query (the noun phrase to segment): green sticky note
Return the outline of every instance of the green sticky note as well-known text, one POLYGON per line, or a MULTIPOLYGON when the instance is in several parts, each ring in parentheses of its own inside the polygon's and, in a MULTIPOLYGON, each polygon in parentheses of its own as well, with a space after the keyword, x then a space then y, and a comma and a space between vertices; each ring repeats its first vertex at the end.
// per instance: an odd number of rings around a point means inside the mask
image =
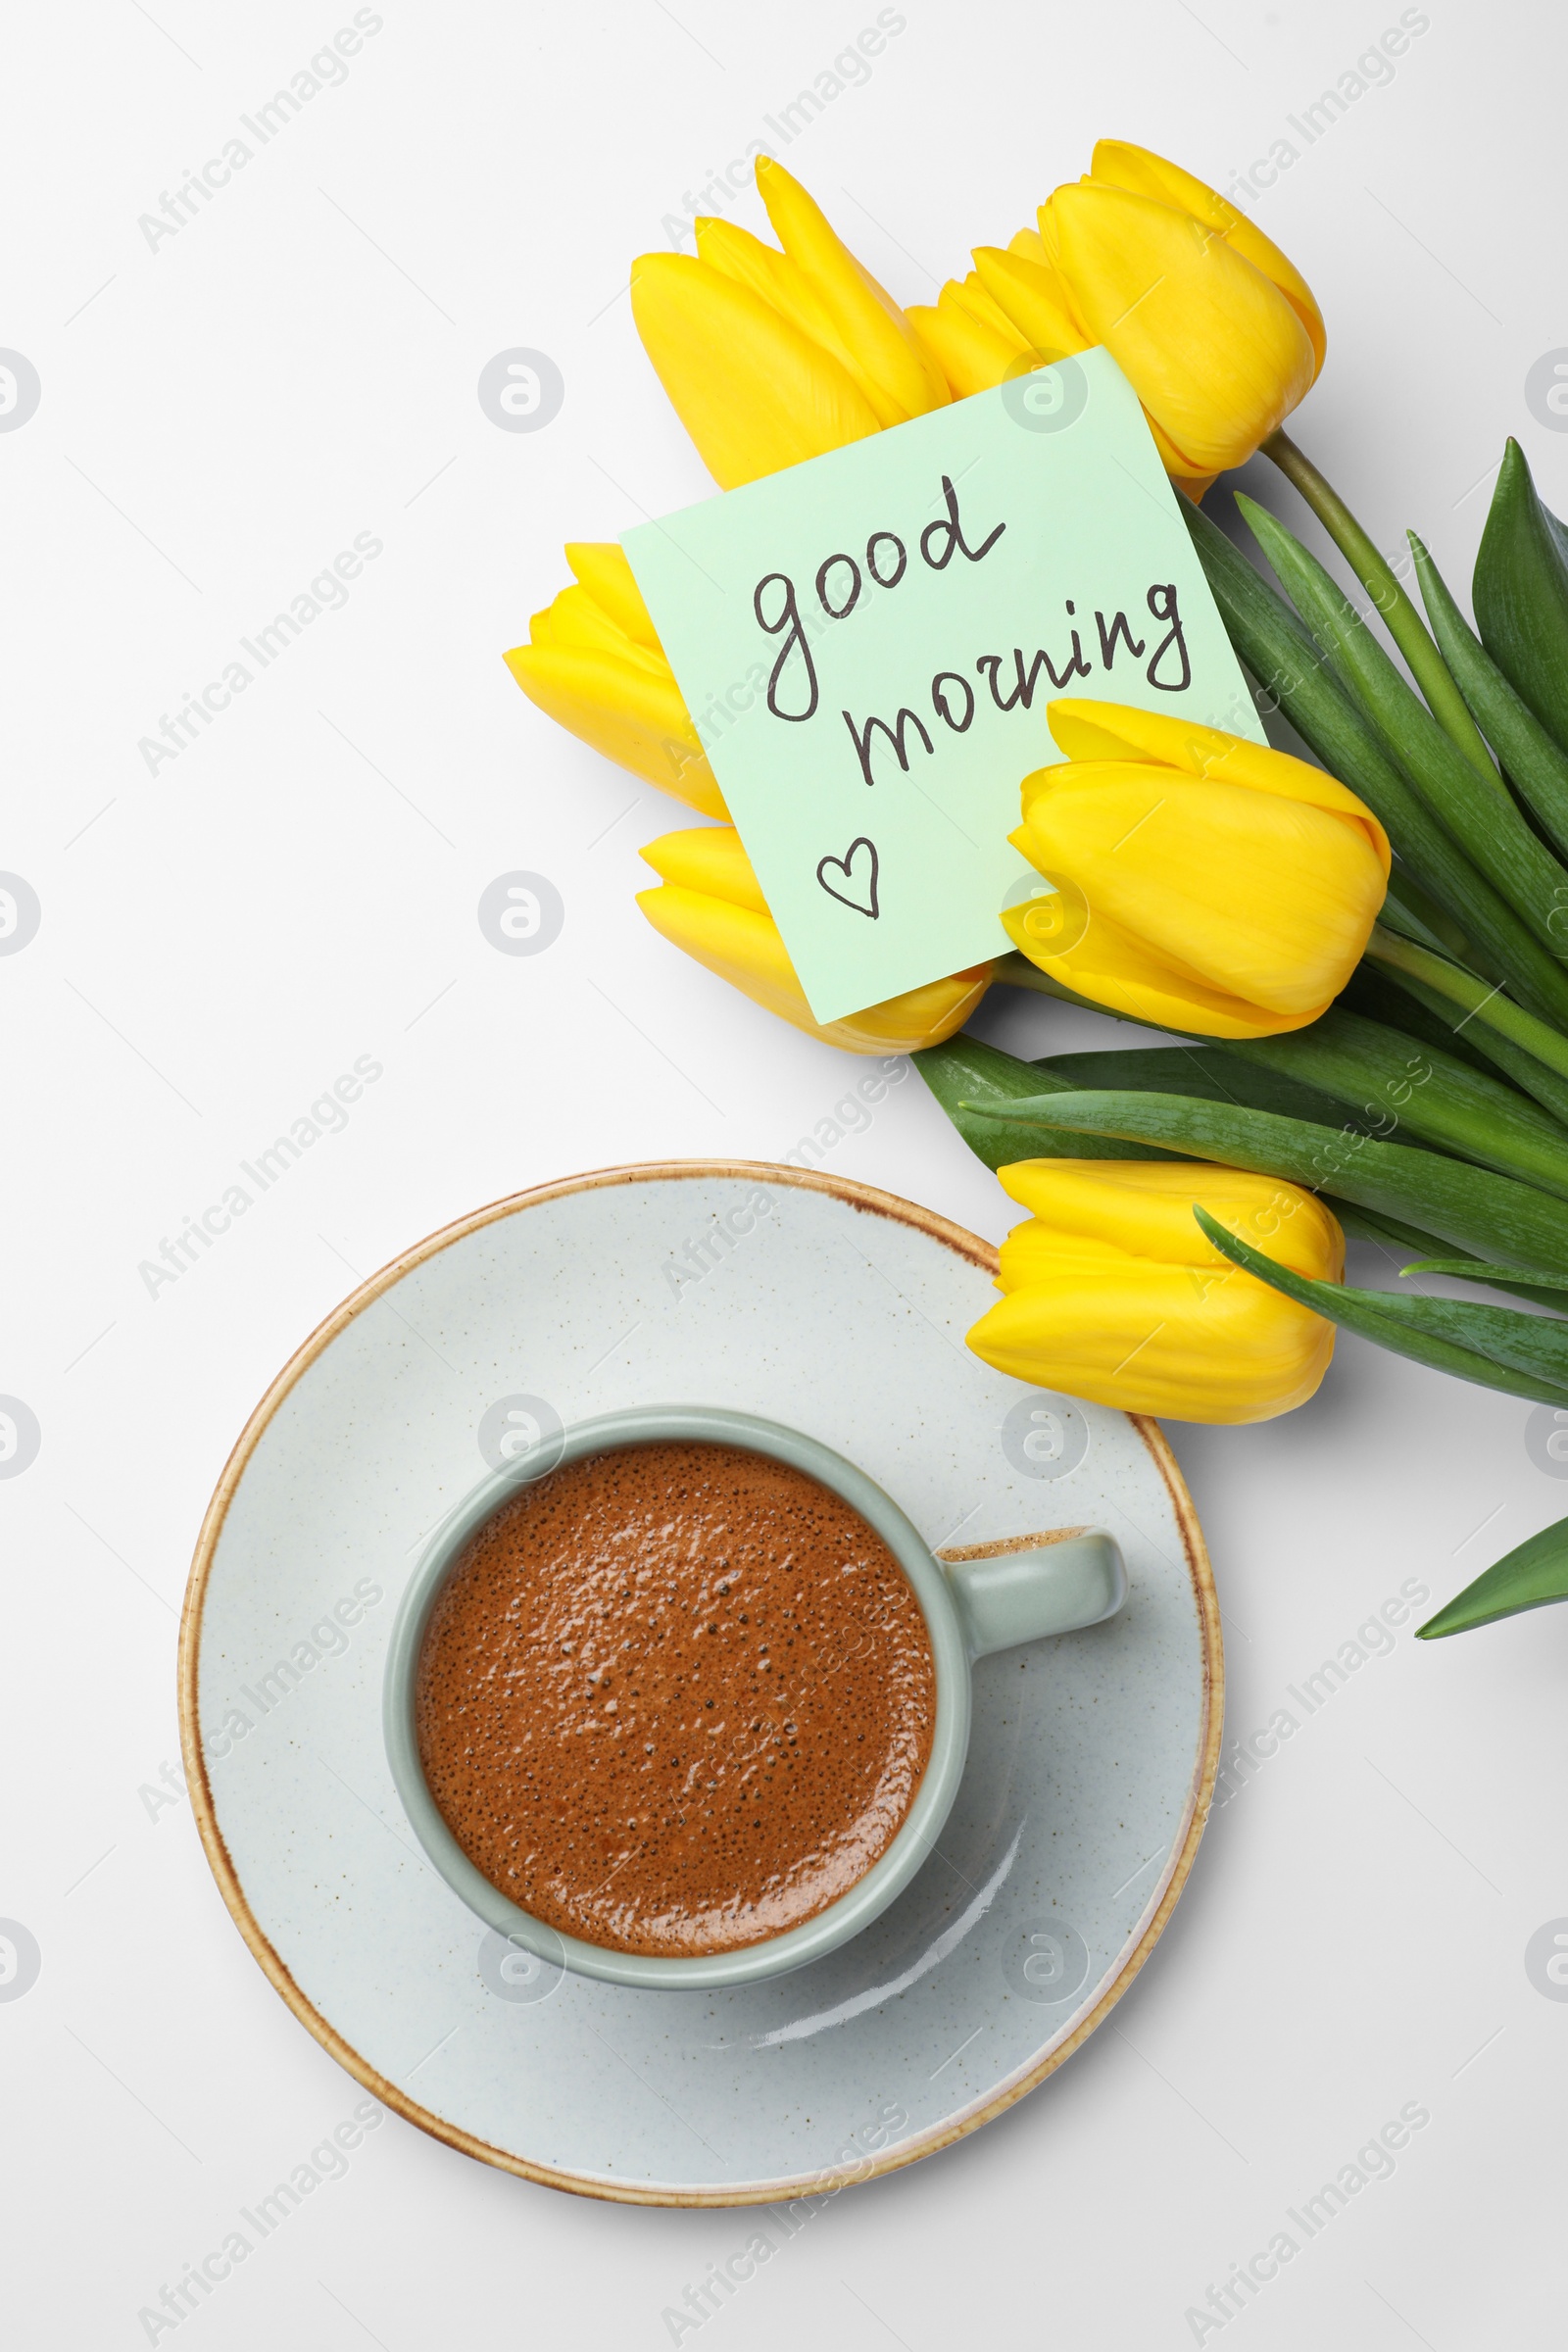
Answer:
POLYGON ((1019 823, 1021 778, 1058 758, 1045 707, 1060 692, 1181 714, 1263 742, 1265 737, 1135 395, 1108 353, 1095 349, 634 530, 621 541, 747 852, 817 1021, 829 1021, 1008 951, 997 910, 1042 885, 1006 838, 1019 823))

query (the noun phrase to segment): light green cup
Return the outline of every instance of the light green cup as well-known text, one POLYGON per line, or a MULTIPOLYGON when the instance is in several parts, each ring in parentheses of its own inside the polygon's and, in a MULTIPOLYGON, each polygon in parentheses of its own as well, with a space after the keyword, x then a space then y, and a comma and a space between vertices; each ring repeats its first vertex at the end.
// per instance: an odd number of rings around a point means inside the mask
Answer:
POLYGON ((717 1407, 673 1405, 632 1408, 577 1424, 540 1457, 519 1459, 483 1481, 435 1534, 405 1592, 393 1626, 383 1690, 384 1738, 394 1782, 414 1830, 433 1866, 478 1919, 543 1960, 589 1978, 641 1988, 705 1989, 750 1983, 795 1970, 833 1950, 878 1916, 914 1877, 941 1833, 962 1778, 971 1721, 971 1663, 991 1651, 1099 1624, 1121 1608, 1127 1590, 1122 1556, 1112 1537, 1096 1530, 994 1557, 939 1561, 898 1504, 864 1473, 813 1438, 769 1421, 717 1407), (478 1870, 455 1840, 425 1783, 416 1734, 416 1671, 430 1613, 449 1571, 472 1536, 512 1495, 556 1466, 619 1447, 662 1441, 697 1441, 733 1446, 788 1463, 842 1496, 882 1539, 904 1570, 921 1607, 935 1663, 936 1718, 930 1758, 907 1815, 888 1849, 849 1891, 802 1926, 742 1948, 687 1959, 627 1953, 560 1933, 519 1908, 478 1870))

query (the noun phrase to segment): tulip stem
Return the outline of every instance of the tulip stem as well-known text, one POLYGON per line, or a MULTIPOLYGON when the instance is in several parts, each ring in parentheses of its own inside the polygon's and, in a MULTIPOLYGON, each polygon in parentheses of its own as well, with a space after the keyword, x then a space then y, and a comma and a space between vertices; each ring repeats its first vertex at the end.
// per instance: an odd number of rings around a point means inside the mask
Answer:
POLYGON ((1437 719, 1478 771, 1495 787, 1498 774, 1468 708, 1424 621, 1387 562, 1340 495, 1281 427, 1262 441, 1261 449, 1287 477, 1325 527, 1369 595, 1437 719))
POLYGON ((1466 1016, 1516 1044, 1553 1071, 1568 1077, 1568 1038, 1502 995, 1499 990, 1380 923, 1374 926, 1365 951, 1367 957, 1418 981, 1450 1002, 1464 1007, 1466 1016))

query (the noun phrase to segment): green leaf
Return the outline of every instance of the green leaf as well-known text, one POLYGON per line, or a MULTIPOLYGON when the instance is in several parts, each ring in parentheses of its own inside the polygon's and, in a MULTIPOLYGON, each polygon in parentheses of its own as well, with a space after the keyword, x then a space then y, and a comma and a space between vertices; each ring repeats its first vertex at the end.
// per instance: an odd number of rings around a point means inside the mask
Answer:
POLYGON ((1026 1128, 1034 1121, 1063 1130, 1116 1137, 1268 1175, 1340 1197, 1507 1266, 1568 1272, 1568 1207, 1531 1186, 1444 1155, 1277 1115, 1182 1097, 1109 1091, 1016 1100, 1005 1105, 1004 1117, 1026 1128))
POLYGON ((1482 1021, 1406 971, 1363 961, 1339 1001, 1386 1019, 1391 1026, 1404 1025, 1477 1066, 1499 1071, 1563 1125, 1568 1126, 1568 1076, 1552 1070, 1521 1045, 1482 1021), (1375 977, 1382 993, 1376 1004, 1362 984, 1375 977), (1406 1001, 1401 1010, 1394 1009, 1401 996, 1406 1001), (1461 1036, 1458 1024, 1469 1024, 1461 1036))
POLYGON ((1528 1540, 1481 1575, 1415 1632, 1424 1640, 1443 1638, 1568 1597, 1568 1520, 1563 1520, 1528 1540))
MULTIPOLYGON (((1433 1273, 1447 1276, 1474 1279, 1477 1271, 1477 1260, 1467 1257, 1453 1258, 1426 1257, 1409 1263, 1399 1269, 1402 1276, 1411 1276, 1421 1273, 1433 1273)), ((1540 1290, 1553 1293, 1568 1292, 1568 1275, 1553 1275, 1538 1269, 1530 1269, 1531 1282, 1540 1290)))
POLYGON ((1363 1239, 1375 1243, 1391 1254, 1397 1250, 1429 1250, 1434 1246, 1430 1237, 1423 1238, 1417 1228, 1411 1227, 1396 1219, 1371 1211, 1357 1204, 1345 1202, 1325 1191, 1322 1197, 1333 1200, 1337 1215, 1348 1238, 1363 1239))
POLYGON ((1561 750, 1568 751, 1568 561, 1560 535, 1562 527, 1539 500, 1525 456, 1515 440, 1508 439, 1475 565, 1471 601, 1486 651, 1561 750))
POLYGON ((1565 985, 1563 973, 1508 906, 1478 872, 1416 793, 1369 721, 1348 697, 1302 622, 1200 510, 1183 499, 1182 514, 1233 644, 1329 772, 1357 794, 1385 825, 1395 851, 1422 886, 1473 943, 1488 979, 1504 979, 1525 1004, 1550 1017, 1565 985))
MULTIPOLYGON (((1376 1245, 1392 1259, 1414 1252, 1434 1260, 1442 1255, 1442 1246, 1431 1236, 1399 1220, 1347 1201, 1325 1191, 1322 1197, 1331 1202, 1348 1239, 1360 1239, 1376 1245)), ((1464 1254, 1445 1261, 1466 1280, 1552 1308, 1561 1305, 1556 1292, 1532 1287, 1529 1282, 1515 1279, 1516 1269, 1505 1269, 1482 1258, 1464 1254)), ((1408 1263, 1400 1268, 1401 1273, 1415 1270, 1408 1263)))
POLYGON ((1173 1156, 1160 1151, 1112 1139, 1092 1139, 1076 1133, 1054 1136, 1036 1123, 1026 1148, 1021 1147, 1017 1128, 1000 1123, 992 1104, 1003 1107, 1021 1093, 1038 1100, 1059 1083, 1064 1093, 1068 1086, 1042 1069, 961 1033, 941 1044, 917 1051, 911 1058, 923 1081, 975 1155, 994 1171, 1023 1156, 1154 1160, 1173 1156))
MULTIPOLYGON (((1266 510, 1239 493, 1236 503, 1293 601, 1349 691, 1436 816, 1555 960, 1568 955, 1568 873, 1527 824, 1494 769, 1485 781, 1400 674, 1365 622, 1317 560, 1266 510)), ((1562 1017, 1568 1017, 1568 981, 1562 983, 1562 1017)))
MULTIPOLYGON (((1175 1093, 1327 1124, 1350 1110, 1355 1126, 1370 1135, 1399 1133, 1403 1143, 1450 1152, 1568 1198, 1568 1130, 1476 1056, 1438 1020, 1427 1023, 1437 1039, 1358 1014, 1342 1001, 1306 1029, 1263 1040, 1191 1039, 1176 1047, 1047 1056, 1033 1065, 1077 1088, 1175 1093)), ((1381 996, 1421 1023, 1416 1005, 1386 982, 1381 996)))
POLYGON ((1476 960, 1472 944, 1453 921, 1419 885, 1396 856, 1393 858, 1382 918, 1423 944, 1466 963, 1476 960))
POLYGON ((1307 1308, 1397 1354, 1484 1387, 1552 1404, 1568 1405, 1568 1323, 1548 1324, 1541 1317, 1461 1302, 1360 1291, 1304 1277, 1238 1239, 1195 1201, 1194 1214, 1206 1239, 1234 1264, 1307 1308), (1529 1325, 1533 1333, 1556 1333, 1556 1341, 1528 1338, 1506 1330, 1510 1324, 1529 1325))
POLYGON ((1545 1111, 1497 1078, 1489 1077, 1443 1050, 1336 1006, 1304 1029, 1269 1038, 1225 1041, 1227 1054, 1259 1064, 1323 1091, 1357 1113, 1376 1135, 1399 1131, 1568 1200, 1568 1133, 1545 1111))
MULTIPOLYGON (((1436 996, 1419 997, 1404 987, 1402 977, 1365 960, 1355 968, 1336 1003, 1341 1007, 1436 1046, 1487 1075, 1498 1075, 1484 1050, 1486 1037, 1478 1044, 1472 1027, 1457 1033, 1453 1024, 1463 1017, 1460 1008, 1436 996)), ((1387 904, 1379 921, 1387 924, 1387 904)))
POLYGON ((1052 1079, 1077 1091, 1109 1088, 1180 1093, 1219 1102, 1229 1102, 1320 1122, 1338 1118, 1340 1107, 1333 1098, 1314 1087, 1238 1059, 1210 1039, 1164 1048, 1114 1050, 1050 1056, 1027 1066, 1050 1072, 1052 1079))
MULTIPOLYGON (((1501 760, 1510 779, 1559 852, 1568 856, 1568 759, 1470 628, 1421 540, 1408 532, 1427 612, 1442 652, 1471 710, 1501 760)), ((1567 912, 1561 928, 1568 932, 1567 912)))
POLYGON ((1473 1352, 1499 1370, 1546 1384, 1545 1401, 1557 1402, 1568 1397, 1568 1321, 1488 1303, 1402 1293, 1355 1294, 1376 1300, 1375 1313, 1410 1332, 1473 1352))
POLYGON ((1541 1018, 1469 970, 1374 921, 1363 955, 1402 979, 1408 975, 1462 1007, 1466 1019, 1520 1046, 1549 1069, 1568 1079, 1568 1038, 1563 1027, 1541 1018))
MULTIPOLYGON (((1426 1253, 1423 1261, 1400 1267, 1401 1274, 1439 1269, 1440 1253, 1431 1237, 1405 1224, 1324 1194, 1331 1200, 1347 1237, 1370 1241, 1389 1254, 1413 1251, 1426 1253)), ((1468 1281, 1555 1309, 1561 1305, 1556 1277, 1544 1277, 1532 1268, 1530 1281, 1516 1280, 1512 1272, 1472 1255, 1441 1259, 1442 1270, 1468 1281), (1551 1288, 1535 1287, 1546 1282, 1551 1288)))
POLYGON ((1491 759, 1462 698, 1411 602, 1384 557, 1332 485, 1280 427, 1260 444, 1261 453, 1271 458, 1297 489, 1349 563, 1402 655, 1436 716, 1462 751, 1484 774, 1491 769, 1491 759))

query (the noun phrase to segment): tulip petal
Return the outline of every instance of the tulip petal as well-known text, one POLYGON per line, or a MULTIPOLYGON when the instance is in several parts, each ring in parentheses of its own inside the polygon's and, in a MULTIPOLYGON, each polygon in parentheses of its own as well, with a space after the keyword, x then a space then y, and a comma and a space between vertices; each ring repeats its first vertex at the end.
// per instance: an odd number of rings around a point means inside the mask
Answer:
POLYGON ((1334 1326, 1248 1275, 1130 1260, 1120 1265, 1067 1266, 1003 1298, 966 1336, 971 1348, 996 1369, 1016 1378, 1125 1410, 1233 1426, 1271 1418, 1306 1400, 1319 1386, 1333 1354, 1334 1326))
POLYGON ((634 320, 653 365, 700 454, 721 488, 730 489, 880 430, 879 418, 845 368, 754 292, 691 257, 653 253, 633 263, 631 287, 634 320))
POLYGON ((947 404, 946 384, 923 352, 901 309, 846 247, 813 200, 781 165, 764 155, 757 160, 756 184, 786 254, 799 267, 861 367, 906 419, 947 404))
POLYGON ((999 334, 1019 354, 1033 350, 1031 343, 993 295, 977 270, 969 271, 961 281, 949 281, 941 298, 955 301, 979 322, 999 334))
POLYGON ((1031 1212, 1031 1225, 1017 1227, 1011 1239, 1030 1234, 1029 1250, 1051 1245, 1073 1250, 1085 1244, 1173 1265, 1213 1266, 1216 1253, 1192 1217, 1195 1201, 1221 1224, 1304 1277, 1339 1282, 1345 1270, 1344 1235, 1339 1222, 1314 1194, 1280 1179, 1244 1170, 1175 1161, 1112 1162, 1053 1157, 1010 1163, 998 1172, 1004 1192, 1031 1212))
POLYGON ((727 819, 726 808, 672 673, 653 674, 646 668, 590 647, 544 644, 514 647, 504 657, 521 690, 548 715, 605 756, 705 815, 727 819))
POLYGON ((840 363, 873 410, 883 427, 906 420, 906 411, 882 390, 844 337, 805 272, 788 256, 767 245, 734 222, 702 217, 696 225, 699 258, 725 275, 751 288, 807 337, 840 363))
POLYGON ((1064 1234, 1038 1219, 1031 1219, 1013 1228, 999 1250, 999 1269, 996 1287, 1005 1296, 1034 1282, 1060 1272, 1069 1265, 1079 1268, 1096 1264, 1127 1265, 1129 1254, 1118 1243, 1083 1234, 1064 1234))
POLYGON ((597 650, 658 678, 672 674, 662 650, 651 649, 631 639, 582 585, 576 584, 560 591, 550 607, 530 618, 530 643, 597 650))
POLYGON ((1218 1038, 1252 1038, 1301 1027, 1327 1009, 1331 998, 1291 1018, 1210 986, 1152 952, 1100 913, 1071 949, 1059 953, 1042 945, 1026 930, 1028 908, 1003 908, 1000 919, 1013 944, 1032 963, 1082 998, 1147 1025, 1218 1038))
POLYGON ((1142 412, 1165 471, 1195 504, 1199 504, 1218 475, 1215 471, 1203 471, 1178 450, 1156 418, 1146 409, 1142 412))
POLYGON ((1045 876, 1070 878, 1094 909, 1089 941, 1102 918, 1175 968, 1296 1024, 1337 996, 1363 950, 1384 898, 1387 877, 1362 828, 1303 800, 1157 766, 1090 762, 1059 771, 1055 789, 1033 798, 1023 829, 1025 853, 1045 876))
POLYGON ((991 978, 991 966, 974 967, 826 1025, 815 1022, 775 924, 769 916, 671 883, 638 894, 637 902, 649 921, 671 943, 756 1002, 812 1037, 854 1053, 882 1055, 913 1052, 941 1041, 961 1027, 983 996, 991 978))
POLYGON ((564 549, 565 561, 579 583, 630 640, 662 656, 662 648, 623 549, 613 543, 567 543, 564 549))
POLYGON ((748 287, 814 341, 834 350, 834 356, 849 364, 830 318, 802 270, 790 258, 737 223, 710 216, 698 217, 695 225, 698 256, 705 265, 748 287))
POLYGON ((981 319, 960 300, 957 289, 951 282, 945 286, 936 306, 913 306, 906 315, 937 364, 941 366, 955 400, 993 388, 1019 371, 1026 348, 1014 329, 1003 330, 981 319))
MULTIPOLYGON (((1060 270, 1060 234, 1053 198, 1040 208, 1037 215, 1040 226, 1036 239, 1044 265, 1060 290, 1070 318, 1075 321, 1081 348, 1092 344, 1097 338, 1086 329, 1083 315, 1074 298, 1073 288, 1060 270)), ((1178 449, 1155 416, 1144 405, 1145 419, 1166 472, 1197 505, 1216 478, 1213 470, 1206 471, 1178 449)))
POLYGON ((1248 218, 1205 183, 1152 151, 1124 142, 1101 139, 1094 149, 1090 174, 1094 180, 1151 197, 1181 209, 1214 231, 1279 288, 1297 314, 1313 346, 1317 371, 1321 370, 1326 351, 1326 331, 1319 307, 1305 281, 1289 258, 1248 218))
POLYGON ((662 881, 768 915, 768 906, 737 830, 732 826, 708 826, 669 833, 645 846, 640 854, 662 881))
POLYGON ((1029 347, 1050 359, 1075 354, 1087 347, 1087 339, 1075 323, 1062 282, 1049 267, 995 248, 975 248, 973 258, 980 282, 1029 347))
MULTIPOLYGON (((1133 760, 1165 764, 1194 776, 1210 778, 1314 807, 1351 820, 1364 832, 1387 877, 1392 863, 1387 834, 1378 819, 1360 799, 1324 770, 1273 749, 1186 718, 1095 700, 1062 697, 1050 702, 1046 714, 1054 738, 1073 762, 1133 760)), ((1066 772, 1058 768, 1036 772, 1054 781, 1066 772)), ((1025 778, 1026 798, 1036 778, 1025 778)))
POLYGON ((677 884, 667 884, 637 893, 637 904, 656 930, 697 961, 774 1013, 802 1028, 814 1028, 809 1008, 776 927, 769 915, 677 884))
POLYGON ((1070 314, 1089 345, 1097 339, 1090 328, 1087 315, 1077 300, 1077 291, 1062 266, 1061 227, 1054 197, 1062 192, 1058 190, 1037 209, 1038 233, 1044 265, 1061 287, 1070 314))
POLYGON ((1242 463, 1298 404, 1313 381, 1317 360, 1308 334, 1286 297, 1254 265, 1190 216, 1152 198, 1087 181, 1055 190, 1049 209, 1058 248, 1054 257, 1090 338, 1109 349, 1149 412, 1192 468, 1212 473, 1242 463))

